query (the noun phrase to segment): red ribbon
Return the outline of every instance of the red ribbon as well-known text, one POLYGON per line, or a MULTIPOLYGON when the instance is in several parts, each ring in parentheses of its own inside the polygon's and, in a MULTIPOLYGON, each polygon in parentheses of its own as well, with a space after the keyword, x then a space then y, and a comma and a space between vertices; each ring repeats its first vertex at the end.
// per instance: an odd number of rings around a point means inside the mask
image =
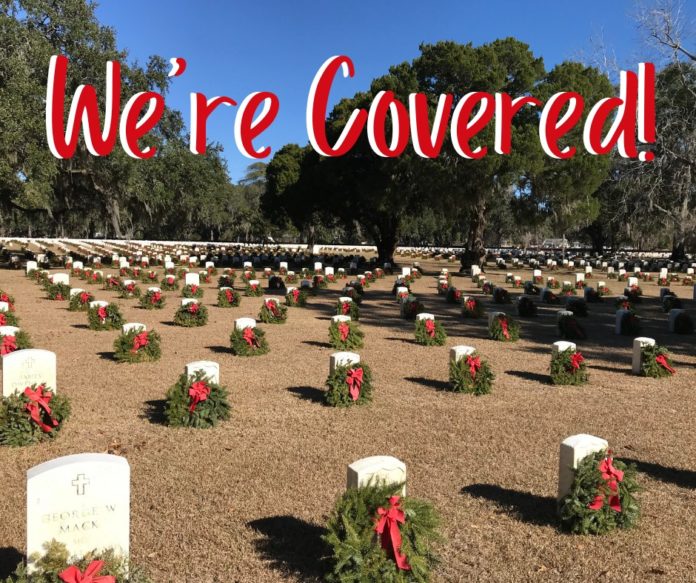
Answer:
POLYGON ((7 335, 2 337, 2 345, 0 345, 0 355, 5 356, 3 355, 9 354, 17 350, 16 340, 15 336, 11 335, 7 335))
POLYGON ((341 308, 343 316, 344 315, 346 315, 350 313, 350 303, 348 302, 343 302, 341 308))
POLYGON ((233 301, 233 295, 232 290, 227 289, 223 291, 225 291, 225 295, 228 302, 228 303, 232 303, 233 301))
POLYGON ((154 304, 158 303, 161 299, 161 292, 155 291, 156 292, 152 292, 151 299, 151 303, 154 304))
POLYGON ((189 408, 189 412, 193 413, 198 403, 206 400, 210 394, 211 389, 205 382, 201 381, 195 381, 189 388, 188 394, 191 399, 191 403, 189 408))
POLYGON ((267 300, 266 302, 265 300, 265 305, 268 310, 270 310, 274 317, 278 317, 279 315, 279 310, 275 302, 271 300, 267 300))
POLYGON ((432 338, 436 337, 435 336, 435 324, 434 320, 430 319, 426 319, 425 322, 425 327, 426 333, 432 338))
POLYGON ((465 304, 467 310, 472 311, 474 311, 476 304, 475 300, 469 299, 471 300, 467 300, 465 304))
POLYGON ((84 304, 88 303, 89 300, 90 302, 90 294, 87 292, 81 292, 79 298, 81 303, 84 304))
POLYGON ((353 401, 357 401, 359 397, 361 389, 363 378, 363 368, 356 368, 354 369, 349 369, 347 375, 346 381, 348 385, 350 395, 353 401))
POLYGON ((49 405, 53 395, 49 392, 44 395, 44 385, 39 385, 34 391, 29 387, 25 388, 24 394, 31 402, 26 404, 26 409, 29 413, 32 420, 37 423, 44 432, 49 433, 60 423, 51 417, 51 410, 49 405), (48 416, 51 425, 44 423, 41 417, 41 409, 43 409, 48 416))
POLYGON ((345 342, 348 337, 350 332, 350 328, 348 324, 343 322, 339 322, 338 326, 338 330, 340 335, 341 341, 345 342))
POLYGON ((598 466, 605 484, 599 488, 598 493, 588 507, 593 510, 597 510, 601 509, 606 501, 610 508, 617 512, 621 512, 621 508, 620 499, 618 495, 618 482, 622 481, 624 476, 624 472, 613 467, 613 458, 607 456, 598 466))
POLYGON ((259 345, 258 340, 255 335, 253 328, 248 327, 243 330, 243 338, 247 343, 251 347, 258 347, 259 345))
POLYGON ((473 381, 477 373, 481 367, 481 362, 480 357, 473 357, 468 354, 466 362, 469 366, 470 374, 473 381))
POLYGON ((6 317, 4 313, 0 312, 0 326, 2 326, 6 325, 6 317))
POLYGON ((402 538, 400 533, 399 524, 405 524, 405 514, 399 506, 400 500, 400 496, 393 496, 389 498, 389 509, 381 507, 377 508, 378 518, 375 528, 376 533, 380 535, 381 545, 392 557, 396 563, 397 567, 402 570, 411 570, 405 555, 401 553, 402 538))
POLYGON ((190 287, 191 292, 195 295, 198 289, 198 286, 192 284, 190 287))
POLYGON ((661 354, 657 356, 656 357, 656 362, 661 366, 672 374, 676 374, 676 370, 672 367, 669 364, 665 355, 661 354))
POLYGON ((199 310, 199 306, 196 302, 192 302, 187 305, 188 311, 189 313, 193 314, 197 314, 199 310))
POLYGON ((55 298, 55 300, 59 301, 63 301, 63 297, 62 294, 58 293, 55 298))
POLYGON ((296 289, 295 289, 291 291, 295 302, 297 302, 299 298, 300 294, 300 290, 296 289))
POLYGON ((133 293, 135 289, 135 284, 133 283, 126 285, 126 291, 127 289, 128 293, 133 293))
POLYGON ((456 301, 459 301, 461 298, 461 292, 460 290, 456 290, 454 293, 454 297, 456 301))
POLYGON ((59 578, 65 583, 116 583, 116 577, 109 575, 98 576, 99 572, 104 565, 104 561, 96 560, 89 564, 83 573, 74 565, 70 566, 59 574, 59 578))
POLYGON ((149 341, 148 336, 148 332, 144 331, 134 337, 133 346, 131 350, 132 353, 135 353, 141 348, 148 345, 149 341))
POLYGON ((97 312, 98 316, 103 324, 106 320, 107 316, 107 311, 105 306, 99 306, 97 312))
POLYGON ((571 357, 570 363, 572 371, 573 370, 578 370, 580 369, 580 365, 584 362, 584 358, 580 352, 575 352, 571 357))
POLYGON ((499 319, 499 320, 503 335, 506 339, 510 339, 510 336, 508 328, 508 322, 506 318, 503 317, 499 319))

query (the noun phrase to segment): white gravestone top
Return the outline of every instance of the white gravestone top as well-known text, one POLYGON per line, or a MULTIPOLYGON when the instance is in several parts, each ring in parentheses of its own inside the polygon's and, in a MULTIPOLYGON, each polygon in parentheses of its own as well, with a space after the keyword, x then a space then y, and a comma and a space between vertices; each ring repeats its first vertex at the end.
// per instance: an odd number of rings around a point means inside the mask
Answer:
POLYGON ((360 358, 359 354, 351 352, 337 352, 330 355, 329 372, 330 376, 335 371, 336 367, 351 364, 356 364, 360 362, 360 358))
POLYGON ((197 371, 202 371, 205 375, 212 383, 219 384, 220 380, 220 370, 218 362, 208 361, 195 361, 185 365, 185 373, 188 377, 192 377, 197 371))
POLYGON ((256 328, 256 320, 252 318, 245 317, 241 318, 235 320, 235 329, 242 331, 246 328, 256 328))
POLYGON ((41 349, 22 349, 3 356, 1 360, 2 364, 3 397, 17 393, 34 384, 38 385, 43 384, 55 393, 57 393, 56 356, 53 352, 41 349))
POLYGON ((450 348, 450 361, 456 362, 462 358, 472 354, 475 352, 475 348, 471 346, 463 345, 458 345, 450 348))
POLYGON ((364 486, 370 483, 374 484, 379 483, 391 483, 396 484, 403 483, 402 495, 406 495, 406 466, 403 462, 396 458, 391 456, 372 456, 355 461, 347 466, 347 488, 356 488, 364 486))

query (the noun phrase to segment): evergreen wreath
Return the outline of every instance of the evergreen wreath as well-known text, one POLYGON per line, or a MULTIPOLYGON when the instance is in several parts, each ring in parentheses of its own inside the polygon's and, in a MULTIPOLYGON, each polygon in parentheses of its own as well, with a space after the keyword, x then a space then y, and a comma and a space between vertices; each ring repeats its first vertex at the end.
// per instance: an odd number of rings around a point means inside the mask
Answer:
POLYGON ((576 281, 575 285, 575 289, 579 290, 580 289, 584 289, 587 284, 586 283, 584 280, 579 280, 581 281, 576 281))
POLYGON ((675 317, 674 324, 674 332, 678 334, 692 334, 694 331, 694 324, 692 319, 690 315, 686 312, 682 312, 675 317))
POLYGON ((241 294, 238 292, 230 288, 226 288, 218 290, 218 301, 217 305, 224 308, 235 307, 239 306, 241 302, 241 294))
POLYGON ((358 321, 360 317, 360 309, 358 305, 355 301, 343 301, 345 302, 338 301, 336 308, 336 315, 346 315, 351 317, 351 320, 358 321))
POLYGON ((615 301, 615 305, 616 309, 623 309, 631 311, 635 311, 635 307, 632 301, 626 296, 618 296, 615 301))
POLYGON ((687 286, 692 286, 694 282, 693 277, 689 275, 688 275, 684 277, 682 281, 682 285, 687 286))
POLYGON ((277 275, 271 275, 268 281, 268 288, 271 290, 285 290, 286 287, 283 278, 277 275))
POLYGON ((625 294, 629 299, 631 301, 635 303, 641 303, 642 290, 639 286, 635 284, 625 289, 625 294))
POLYGON ((204 289, 199 285, 191 284, 186 284, 182 289, 182 297, 186 298, 190 298, 199 299, 203 297, 204 293, 204 289))
POLYGON ((582 340, 587 338, 586 332, 583 326, 580 324, 575 316, 569 316, 561 316, 558 320, 559 335, 563 338, 569 340, 582 340))
POLYGON ((164 308, 166 302, 164 297, 161 291, 147 290, 145 294, 141 297, 139 301, 140 307, 146 309, 150 310, 155 309, 160 309, 164 308))
POLYGON ((494 290, 495 289, 493 284, 492 283, 488 281, 484 281, 482 284, 480 280, 480 286, 479 286, 484 294, 488 295, 492 295, 494 290))
POLYGON ((523 283, 522 283, 521 279, 517 278, 513 278, 511 284, 513 288, 518 289, 523 287, 523 283))
POLYGON ((409 320, 415 320, 416 316, 426 310, 422 302, 419 301, 415 295, 409 295, 403 302, 401 306, 401 314, 402 318, 409 320))
POLYGON ((217 286, 218 288, 225 287, 233 287, 236 277, 233 275, 227 274, 223 274, 218 278, 218 282, 217 286))
POLYGON ((448 294, 450 287, 448 282, 441 281, 443 282, 438 282, 437 287, 437 291, 438 295, 444 295, 448 294))
POLYGON ((397 279, 393 285, 392 290, 392 295, 395 296, 397 295, 397 288, 402 287, 404 287, 408 289, 408 290, 410 294, 410 284, 402 279, 397 279))
POLYGON ((105 290, 119 290, 121 287, 121 283, 119 279, 113 276, 108 276, 104 281, 103 286, 105 290))
POLYGON ((306 307, 308 294, 304 291, 303 291, 296 288, 289 292, 285 295, 286 305, 290 307, 306 307))
POLYGON ((95 296, 90 292, 86 291, 82 291, 82 292, 74 294, 70 297, 70 301, 68 309, 70 311, 87 311, 89 308, 89 303, 95 300, 95 296))
POLYGON ((573 296, 577 295, 576 289, 575 288, 572 284, 568 283, 564 283, 561 290, 561 295, 568 296, 573 296))
POLYGON ((636 336, 640 333, 641 326, 640 321, 638 317, 632 310, 623 314, 620 323, 620 331, 621 335, 636 336))
POLYGON ((114 342, 114 349, 115 357, 118 362, 138 363, 141 362, 153 362, 159 360, 161 355, 161 349, 160 345, 161 339, 157 332, 138 329, 130 329, 127 333, 121 333, 114 342))
POLYGON ((18 326, 19 322, 17 316, 13 312, 9 311, 4 312, 0 311, 0 326, 18 326))
POLYGON ((18 350, 27 349, 33 347, 29 334, 21 330, 17 330, 13 336, 9 334, 5 335, 0 334, 0 356, 4 356, 18 350))
POLYGON ((550 377, 554 385, 582 385, 588 383, 588 375, 585 360, 580 352, 568 348, 564 351, 556 352, 552 354, 550 365, 550 377))
POLYGON ((327 379, 326 384, 328 389, 324 395, 326 404, 335 407, 346 407, 354 405, 362 405, 372 401, 372 376, 370 367, 361 362, 335 366, 334 370, 327 379))
POLYGON ((647 377, 656 378, 670 377, 676 373, 671 359, 667 350, 663 347, 656 344, 651 346, 647 345, 643 345, 641 349, 641 369, 640 374, 647 377))
POLYGON ((142 293, 140 288, 134 282, 126 284, 121 284, 119 295, 119 297, 125 299, 140 298, 142 293))
POLYGON ((245 289, 245 296, 250 297, 260 297, 264 295, 264 290, 261 284, 251 284, 247 282, 245 289))
POLYGON ((59 283, 50 284, 47 290, 49 299, 51 300, 64 301, 69 300, 70 288, 69 284, 59 283))
POLYGON ((508 342, 514 342, 519 339, 520 327, 517 322, 506 314, 501 314, 492 319, 489 329, 490 338, 494 340, 508 342))
POLYGON ((669 278, 662 276, 658 278, 657 285, 661 287, 670 287, 670 282, 669 278))
POLYGON ((256 327, 247 327, 240 331, 236 326, 230 336, 230 343, 233 354, 237 356, 257 356, 267 354, 270 350, 264 331, 256 327))
POLYGON ((669 293, 664 296, 662 300, 662 310, 666 313, 673 309, 681 309, 682 305, 681 301, 674 293, 669 293))
POLYGON ((450 390, 454 392, 478 395, 490 394, 495 376, 486 360, 482 359, 477 352, 459 358, 456 360, 450 360, 449 367, 449 374, 450 390))
POLYGON ((570 491, 560 502, 561 523, 563 528, 575 534, 605 534, 617 529, 628 529, 636 524, 640 515, 640 507, 635 495, 640 489, 636 480, 636 469, 634 465, 627 465, 620 461, 613 459, 610 451, 603 450, 588 455, 579 462, 570 491))
POLYGON ((547 281, 547 287, 550 289, 558 289, 562 286, 560 286, 560 282, 554 277, 550 277, 547 281))
POLYGON ((363 347, 364 343, 364 334, 360 328, 358 323, 353 321, 345 322, 332 322, 329 327, 329 339, 331 346, 337 350, 344 351, 354 351, 363 347))
POLYGON ((227 399, 228 395, 227 389, 211 381, 203 371, 198 371, 190 377, 185 374, 181 374, 176 384, 171 387, 166 394, 165 417, 170 427, 180 427, 209 428, 214 427, 221 421, 229 419, 230 413, 230 406, 227 399))
POLYGON ((282 305, 273 299, 266 299, 260 309, 257 319, 264 323, 271 324, 284 324, 287 320, 287 307, 282 305))
POLYGON ((601 298, 610 294, 611 293, 609 288, 605 285, 601 286, 597 286, 597 295, 601 298))
POLYGON ((511 303, 510 294, 504 288, 496 287, 493 291, 493 302, 497 304, 507 304, 511 303))
POLYGON ((328 285, 324 276, 320 274, 316 274, 318 275, 314 275, 312 280, 313 282, 313 287, 316 289, 323 289, 327 288, 328 285))
POLYGON ((679 275, 676 273, 671 273, 670 276, 670 281, 673 282, 679 282, 679 275))
POLYGON ((537 316, 537 307, 532 299, 526 296, 521 296, 518 301, 517 306, 517 310, 518 316, 523 317, 533 317, 537 316))
POLYGON ((372 481, 363 487, 348 489, 337 501, 327 523, 327 532, 322 538, 331 550, 330 562, 331 570, 324 578, 331 583, 353 583, 368 582, 391 583, 422 583, 430 580, 432 571, 439 562, 433 547, 442 540, 438 533, 439 517, 430 503, 399 495, 404 485, 372 481))
POLYGON ((628 277, 629 276, 625 273, 620 273, 618 276, 618 281, 622 282, 627 281, 628 277))
POLYGON ((141 282, 146 283, 153 285, 157 283, 157 274, 153 269, 148 271, 142 271, 140 278, 141 282))
POLYGON ((440 323, 440 322, 433 319, 421 319, 415 321, 415 338, 417 343, 426 346, 443 346, 448 338, 444 328, 440 323))
POLYGON ((175 324, 185 327, 197 327, 207 325, 208 317, 208 312, 206 306, 195 302, 191 302, 187 304, 180 306, 175 313, 173 320, 175 324))
POLYGON ((462 316, 465 318, 473 318, 477 319, 483 317, 484 313, 484 309, 482 304, 476 299, 470 297, 463 302, 462 307, 462 316))
POLYGON ((587 303, 584 299, 580 298, 568 298, 566 305, 566 309, 572 312, 577 317, 587 317, 588 311, 587 303))
POLYGON ((55 395, 51 389, 42 384, 34 384, 20 392, 0 399, 0 445, 15 446, 23 446, 37 443, 54 438, 62 428, 62 423, 70 416, 70 407, 69 400, 64 395, 55 395))
POLYGON ((462 292, 455 287, 451 286, 447 291, 446 302, 452 304, 460 304, 463 296, 462 292))
POLYGON ((103 284, 104 282, 104 277, 102 273, 93 272, 87 279, 87 283, 92 284, 103 284))
POLYGON ((160 282, 160 286, 163 291, 175 291, 179 289, 178 281, 175 276, 169 275, 165 275, 160 282))
POLYGON ((286 283, 295 284, 299 281, 299 280, 298 276, 294 273, 288 273, 286 277, 286 283))
POLYGON ((203 271, 199 272, 199 282, 204 283, 208 284, 212 283, 212 278, 211 274, 207 271, 203 271))
POLYGON ((117 305, 110 302, 107 306, 90 307, 88 310, 88 316, 89 328, 92 330, 103 331, 117 329, 123 325, 124 319, 117 305))
POLYGON ((534 284, 538 284, 539 285, 543 283, 543 276, 539 275, 535 276, 533 276, 533 280, 532 280, 534 284))
POLYGON ((527 295, 537 295, 540 293, 541 289, 531 281, 528 281, 524 283, 524 293, 527 295))
POLYGON ((5 292, 0 290, 0 301, 7 303, 10 311, 13 312, 15 311, 15 300, 13 296, 11 296, 5 292))

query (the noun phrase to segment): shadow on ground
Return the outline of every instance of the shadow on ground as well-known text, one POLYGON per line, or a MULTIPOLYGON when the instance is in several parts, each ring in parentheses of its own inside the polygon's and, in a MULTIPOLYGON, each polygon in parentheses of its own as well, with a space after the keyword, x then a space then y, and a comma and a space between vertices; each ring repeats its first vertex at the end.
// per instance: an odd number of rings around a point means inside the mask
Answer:
POLYGON ((556 500, 551 497, 546 497, 505 488, 491 484, 473 484, 463 487, 460 493, 464 495, 468 495, 495 503, 503 513, 523 522, 536 525, 558 527, 556 512, 556 500))
POLYGON ((13 574, 18 564, 24 560, 24 555, 17 549, 13 547, 0 547, 0 579, 3 580, 13 574))

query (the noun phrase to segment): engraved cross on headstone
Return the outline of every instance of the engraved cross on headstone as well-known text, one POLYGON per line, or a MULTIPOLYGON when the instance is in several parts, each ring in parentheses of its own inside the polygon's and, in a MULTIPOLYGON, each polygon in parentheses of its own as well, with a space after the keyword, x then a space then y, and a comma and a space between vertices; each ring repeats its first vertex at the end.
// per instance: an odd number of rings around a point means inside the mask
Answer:
POLYGON ((79 496, 85 494, 85 487, 90 484, 90 480, 83 474, 78 474, 77 476, 71 483, 76 489, 76 494, 79 496))

